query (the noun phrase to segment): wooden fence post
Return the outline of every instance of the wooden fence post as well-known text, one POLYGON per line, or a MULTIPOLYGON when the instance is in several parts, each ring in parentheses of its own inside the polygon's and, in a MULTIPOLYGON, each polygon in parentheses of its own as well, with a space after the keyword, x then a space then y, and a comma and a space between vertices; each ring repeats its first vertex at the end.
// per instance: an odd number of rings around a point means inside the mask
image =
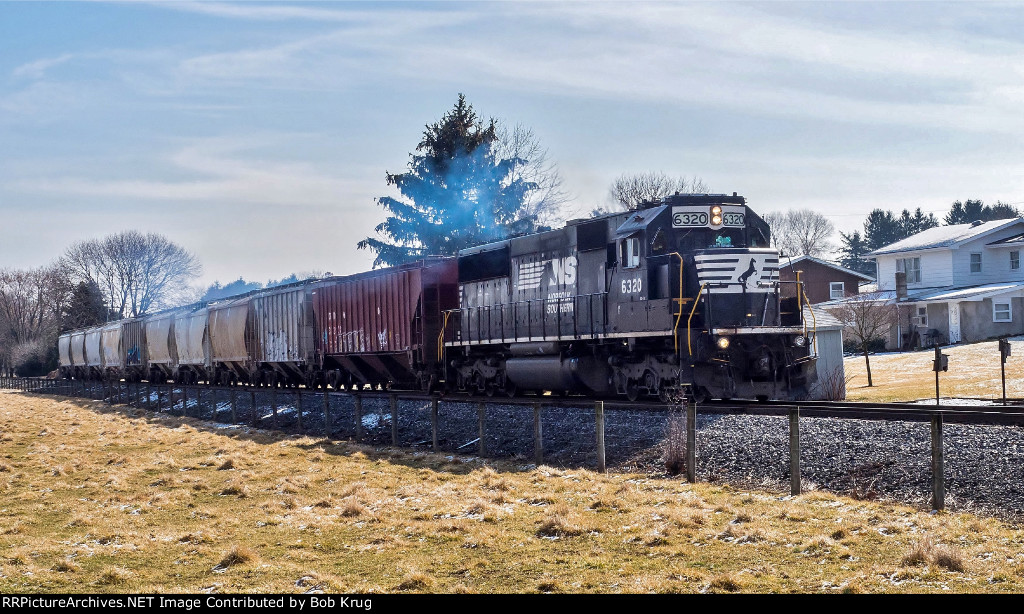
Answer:
POLYGON ((800 442, 799 419, 799 407, 789 410, 789 428, 790 440, 789 444, 791 483, 791 495, 796 496, 801 494, 800 442))
POLYGON ((303 407, 303 397, 301 389, 296 389, 296 399, 297 421, 297 426, 300 433, 304 432, 302 419, 303 407))
POLYGON ((438 412, 439 400, 435 395, 431 400, 431 419, 432 441, 432 448, 435 453, 438 449, 438 412))
POLYGON ((256 394, 255 389, 250 389, 251 411, 251 422, 253 426, 257 426, 259 421, 258 420, 258 413, 256 403, 256 394))
POLYGON ((478 419, 478 455, 482 457, 486 454, 485 438, 486 432, 485 428, 486 418, 486 403, 480 402, 477 407, 478 419))
POLYGON ((391 438, 393 446, 397 446, 399 442, 398 435, 398 402, 397 395, 393 394, 390 397, 391 421, 391 438))
POLYGON ((688 401, 686 407, 686 437, 687 441, 686 450, 686 463, 687 481, 690 483, 696 483, 696 436, 697 416, 696 405, 693 401, 688 401))
POLYGON ((542 434, 541 407, 541 403, 533 403, 534 425, 534 449, 535 463, 538 467, 543 464, 543 441, 542 434))
MULTIPOLYGON (((236 395, 236 390, 233 388, 231 388, 230 393, 230 404, 232 424, 238 424, 237 414, 236 395)), ((216 400, 215 389, 211 389, 211 395, 214 401, 214 407, 216 407, 216 400)))
POLYGON ((275 383, 272 389, 271 394, 272 399, 271 401, 272 405, 273 427, 275 429, 279 427, 278 412, 277 394, 278 389, 275 383))
POLYGON ((933 510, 944 510, 944 483, 943 433, 943 418, 941 413, 935 413, 931 419, 932 485, 933 497, 932 504, 933 510))
POLYGON ((353 396, 354 410, 354 419, 355 439, 357 442, 362 440, 363 432, 362 402, 361 395, 357 393, 353 396))
POLYGON ((600 473, 606 473, 605 434, 605 424, 604 401, 595 401, 595 423, 596 435, 597 457, 597 471, 600 473))
POLYGON ((325 433, 325 437, 329 439, 331 437, 332 431, 330 417, 330 412, 329 393, 327 388, 325 386, 323 397, 324 425, 325 433))

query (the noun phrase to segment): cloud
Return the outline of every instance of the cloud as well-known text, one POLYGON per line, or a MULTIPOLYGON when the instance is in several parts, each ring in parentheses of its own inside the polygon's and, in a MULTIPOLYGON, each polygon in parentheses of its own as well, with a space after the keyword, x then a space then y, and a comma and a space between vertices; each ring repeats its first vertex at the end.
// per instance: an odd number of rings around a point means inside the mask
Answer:
MULTIPOLYGON (((988 40, 971 45, 965 33, 907 34, 899 35, 852 26, 826 26, 797 18, 779 17, 737 5, 601 3, 585 5, 486 5, 486 9, 431 12, 388 10, 359 12, 359 27, 301 36, 285 43, 190 57, 178 66, 184 78, 212 80, 259 80, 298 89, 336 89, 346 87, 361 74, 462 85, 467 83, 523 92, 610 100, 699 105, 761 116, 808 117, 832 121, 990 132, 1024 129, 1024 118, 1016 111, 1024 100, 1024 88, 1018 85, 1024 60, 1024 46, 988 40)), ((232 14, 277 15, 276 7, 246 6, 217 8, 232 14)))
MULTIPOLYGON (((267 159, 255 153, 274 149, 285 137, 268 137, 261 139, 235 139, 219 138, 201 139, 165 155, 161 164, 169 168, 150 170, 147 175, 165 177, 169 175, 180 177, 176 179, 141 177, 115 179, 77 176, 54 176, 41 180, 23 180, 13 183, 18 190, 30 193, 58 193, 83 197, 106 197, 119 199, 126 203, 144 201, 202 202, 219 205, 227 204, 291 206, 344 207, 351 204, 353 194, 369 194, 380 187, 341 176, 334 170, 317 169, 312 163, 267 159)), ((368 196, 358 204, 363 206, 372 199, 368 196)))
POLYGON ((21 78, 40 79, 45 75, 46 71, 53 67, 67 62, 75 57, 74 54, 63 54, 55 57, 39 59, 19 66, 12 71, 12 76, 21 78))

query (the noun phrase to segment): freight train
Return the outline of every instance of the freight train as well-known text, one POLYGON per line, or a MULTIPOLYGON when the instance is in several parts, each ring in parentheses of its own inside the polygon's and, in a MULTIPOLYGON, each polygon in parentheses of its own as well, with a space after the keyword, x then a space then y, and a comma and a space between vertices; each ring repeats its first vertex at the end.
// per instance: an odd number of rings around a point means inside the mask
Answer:
POLYGON ((803 397, 815 379, 814 328, 803 318, 805 297, 799 281, 790 289, 779 278, 779 254, 771 247, 769 226, 736 195, 674 195, 638 210, 573 221, 556 230, 521 236, 463 250, 453 257, 429 257, 413 263, 352 275, 310 280, 66 333, 58 341, 62 377, 239 384, 343 389, 386 388, 517 396, 522 393, 582 394, 598 397, 657 397, 795 399, 803 397))

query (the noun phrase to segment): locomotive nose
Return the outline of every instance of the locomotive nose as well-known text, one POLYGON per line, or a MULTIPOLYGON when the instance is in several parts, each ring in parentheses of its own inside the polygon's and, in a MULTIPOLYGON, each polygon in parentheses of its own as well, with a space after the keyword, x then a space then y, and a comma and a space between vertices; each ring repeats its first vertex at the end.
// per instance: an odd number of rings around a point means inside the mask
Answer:
POLYGON ((751 367, 754 374, 758 376, 768 376, 771 372, 771 357, 767 351, 762 351, 760 356, 752 363, 751 367))

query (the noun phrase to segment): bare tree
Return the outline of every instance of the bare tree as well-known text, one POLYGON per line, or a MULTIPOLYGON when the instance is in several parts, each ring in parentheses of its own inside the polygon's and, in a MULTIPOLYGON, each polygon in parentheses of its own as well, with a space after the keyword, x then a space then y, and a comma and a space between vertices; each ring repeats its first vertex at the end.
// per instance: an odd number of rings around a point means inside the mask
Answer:
POLYGON ((120 317, 135 317, 154 309, 172 306, 191 297, 194 292, 189 283, 201 273, 201 266, 194 255, 161 235, 153 233, 143 234, 137 231, 128 231, 97 239, 83 241, 71 246, 60 262, 74 280, 94 283, 99 286, 108 305, 120 317))
POLYGON ((776 247, 788 255, 806 255, 814 257, 821 257, 834 249, 831 239, 835 232, 834 224, 823 215, 810 209, 801 209, 782 212, 771 212, 762 216, 771 228, 772 240, 776 247))
POLYGON ((564 218, 562 211, 563 205, 572 199, 564 189, 564 181, 556 165, 549 160, 547 149, 542 146, 531 129, 519 124, 511 128, 500 124, 493 147, 496 159, 513 161, 513 168, 507 180, 512 181, 520 180, 534 187, 527 193, 521 212, 525 216, 535 216, 539 224, 552 226, 564 218))
POLYGON ((830 307, 826 310, 843 323, 845 333, 859 345, 864 355, 869 388, 873 386, 869 356, 869 346, 872 341, 886 338, 897 323, 898 318, 895 305, 882 293, 875 292, 853 296, 834 307, 830 307))
POLYGON ((681 176, 677 177, 670 176, 663 172, 648 172, 623 174, 614 181, 609 189, 609 197, 612 202, 626 210, 635 210, 643 206, 659 201, 663 198, 678 192, 682 194, 691 193, 706 193, 708 189, 707 185, 700 178, 687 179, 681 176))
POLYGON ((36 362, 33 372, 47 364, 49 350, 54 347, 60 326, 61 316, 70 297, 70 284, 59 268, 55 266, 24 270, 0 269, 0 362, 20 368, 31 362, 36 362))

